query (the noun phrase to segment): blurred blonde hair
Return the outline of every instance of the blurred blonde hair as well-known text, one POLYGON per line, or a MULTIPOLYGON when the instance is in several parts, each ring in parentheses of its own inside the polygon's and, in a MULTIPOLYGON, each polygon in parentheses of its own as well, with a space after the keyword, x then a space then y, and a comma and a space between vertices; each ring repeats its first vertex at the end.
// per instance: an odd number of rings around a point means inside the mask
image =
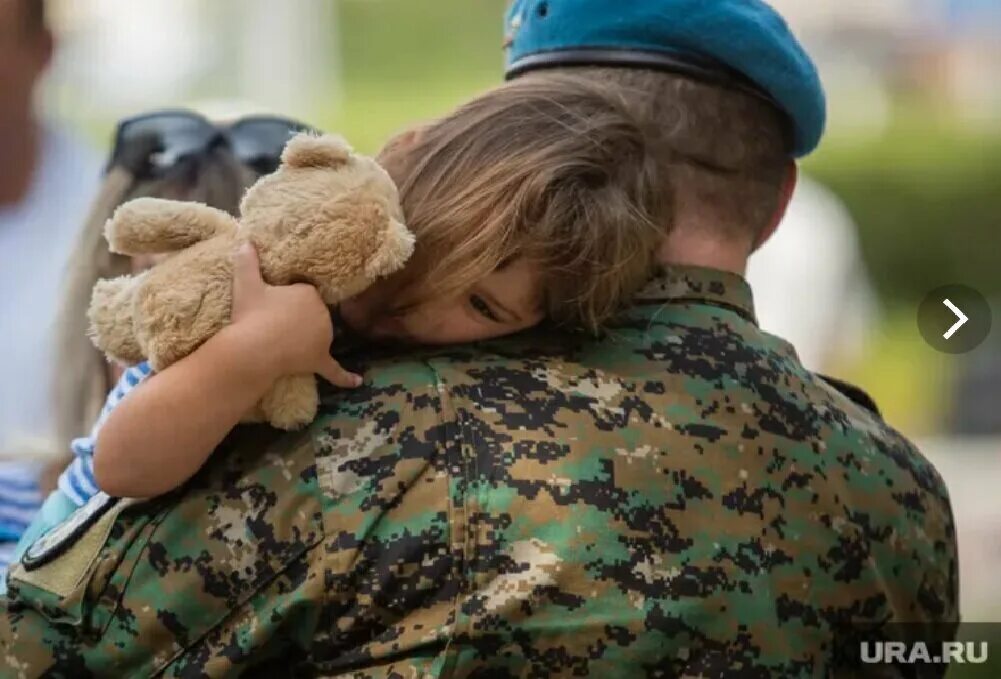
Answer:
POLYGON ((489 274, 520 256, 532 261, 541 271, 544 310, 551 321, 594 332, 637 291, 650 275, 657 249, 665 233, 670 198, 654 155, 647 149, 646 134, 624 105, 587 79, 564 74, 513 81, 486 93, 413 134, 411 145, 390 142, 380 157, 398 182, 407 224, 416 236, 416 252, 398 279, 399 290, 405 292, 397 306, 415 306, 424 300, 461 293, 489 274))
POLYGON ((113 386, 108 362, 89 340, 87 313, 92 289, 97 280, 132 273, 130 257, 110 253, 104 234, 104 225, 118 206, 134 198, 149 197, 200 202, 236 214, 242 194, 258 177, 225 149, 217 148, 206 153, 184 159, 157 178, 137 178, 125 167, 114 166, 109 170, 89 212, 65 274, 63 298, 56 328, 57 368, 55 372, 54 395, 57 433, 60 450, 69 451, 69 442, 74 438, 86 434, 97 418, 108 392, 113 386))

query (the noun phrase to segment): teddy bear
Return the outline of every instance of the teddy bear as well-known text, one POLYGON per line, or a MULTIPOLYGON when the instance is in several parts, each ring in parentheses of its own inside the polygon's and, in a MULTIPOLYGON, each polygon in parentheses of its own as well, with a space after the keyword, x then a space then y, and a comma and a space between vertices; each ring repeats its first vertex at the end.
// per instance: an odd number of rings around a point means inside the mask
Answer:
MULTIPOLYGON (((111 359, 128 365, 147 359, 154 371, 162 370, 195 350, 231 320, 233 255, 240 242, 251 241, 257 249, 263 279, 272 286, 307 282, 316 288, 327 305, 334 305, 362 291, 377 279, 400 269, 412 253, 415 239, 405 226, 397 188, 385 170, 372 159, 354 152, 340 136, 300 134, 290 140, 283 151, 279 168, 250 187, 241 201, 239 221, 227 213, 198 203, 139 197, 120 206, 106 224, 105 235, 112 251, 128 256, 171 253, 167 259, 144 273, 98 281, 93 291, 89 314, 92 342, 111 359)), ((312 421, 319 403, 314 375, 291 375, 280 378, 244 420, 265 421, 278 428, 292 430, 312 421)))

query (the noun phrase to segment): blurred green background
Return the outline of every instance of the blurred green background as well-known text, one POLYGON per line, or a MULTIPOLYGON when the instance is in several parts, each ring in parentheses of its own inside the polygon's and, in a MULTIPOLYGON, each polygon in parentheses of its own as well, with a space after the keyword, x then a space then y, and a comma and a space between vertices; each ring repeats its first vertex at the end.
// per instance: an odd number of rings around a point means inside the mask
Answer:
POLYGON ((339 5, 340 45, 342 92, 338 102, 333 101, 318 121, 325 128, 341 131, 359 148, 373 153, 391 133, 417 121, 440 115, 475 94, 499 83, 503 72, 502 23, 505 0, 450 0, 427 2, 400 0, 342 0, 339 5))

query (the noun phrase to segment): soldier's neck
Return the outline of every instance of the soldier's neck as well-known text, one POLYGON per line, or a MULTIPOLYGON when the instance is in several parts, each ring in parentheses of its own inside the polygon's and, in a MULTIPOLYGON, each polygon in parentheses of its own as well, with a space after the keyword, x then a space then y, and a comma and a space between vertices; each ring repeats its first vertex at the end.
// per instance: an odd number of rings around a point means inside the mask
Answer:
POLYGON ((751 251, 751 244, 738 239, 724 239, 700 229, 686 228, 678 224, 670 235, 665 239, 658 254, 658 260, 661 264, 706 267, 731 272, 743 276, 746 270, 748 258, 751 251))

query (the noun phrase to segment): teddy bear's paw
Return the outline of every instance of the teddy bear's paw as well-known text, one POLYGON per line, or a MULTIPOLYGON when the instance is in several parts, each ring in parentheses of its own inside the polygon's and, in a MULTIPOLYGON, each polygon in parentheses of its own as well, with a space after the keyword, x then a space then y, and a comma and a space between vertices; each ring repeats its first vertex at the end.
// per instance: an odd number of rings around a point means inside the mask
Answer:
POLYGON ((272 426, 284 430, 295 430, 307 425, 315 418, 318 407, 318 397, 315 380, 312 375, 306 376, 292 376, 279 379, 258 404, 272 426))
POLYGON ((112 252, 127 255, 153 254, 174 252, 217 236, 235 234, 239 229, 238 221, 222 210, 191 202, 144 197, 131 200, 118 207, 105 226, 105 235, 112 252))
POLYGON ((96 347, 114 360, 127 364, 134 364, 144 359, 144 353, 135 335, 133 320, 133 306, 134 278, 127 276, 117 278, 99 280, 94 287, 88 313, 90 324, 89 335, 96 347))

